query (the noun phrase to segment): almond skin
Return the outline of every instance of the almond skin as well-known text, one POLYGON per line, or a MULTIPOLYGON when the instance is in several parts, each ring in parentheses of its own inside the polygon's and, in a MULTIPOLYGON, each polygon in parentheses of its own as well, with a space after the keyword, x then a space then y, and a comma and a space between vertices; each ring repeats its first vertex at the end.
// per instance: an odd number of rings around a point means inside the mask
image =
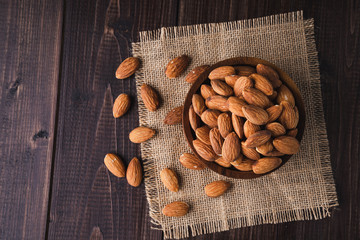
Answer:
POLYGON ((190 58, 188 56, 184 55, 182 55, 171 60, 168 64, 165 71, 166 76, 170 79, 176 78, 182 74, 188 66, 190 62, 190 58))
POLYGON ((108 155, 107 153, 104 159, 104 163, 108 170, 114 175, 120 178, 123 177, 125 177, 125 172, 126 172, 124 164, 122 160, 117 155, 110 153, 108 155))
POLYGON ((129 77, 135 73, 138 69, 140 65, 140 61, 138 58, 134 57, 130 57, 126 59, 119 65, 119 66, 116 71, 116 73, 115 75, 117 79, 124 79, 129 77))
POLYGON ((177 175, 174 170, 168 168, 164 168, 160 173, 160 178, 166 188, 173 192, 178 192, 179 190, 179 181, 177 175))
POLYGON ((225 81, 230 87, 234 87, 236 80, 242 76, 239 75, 230 75, 225 77, 225 81))
POLYGON ((200 117, 201 115, 206 109, 205 103, 204 100, 201 95, 197 94, 194 94, 192 97, 192 105, 196 114, 198 114, 200 117))
POLYGON ((296 138, 289 136, 281 136, 274 139, 273 142, 274 147, 280 152, 285 154, 290 155, 294 154, 298 152, 300 147, 300 144, 296 138))
POLYGON ((128 184, 134 187, 138 187, 141 184, 142 180, 142 168, 139 160, 135 157, 130 161, 126 173, 126 178, 128 182, 128 184))
POLYGON ((241 171, 250 171, 252 170, 252 166, 255 162, 254 160, 248 159, 244 159, 240 160, 236 160, 232 162, 231 161, 231 165, 235 167, 237 169, 241 171))
POLYGON ((196 81, 202 73, 206 71, 209 67, 209 65, 204 65, 196 67, 189 72, 185 78, 185 81, 192 84, 192 83, 196 82, 196 81))
POLYGON ((293 108, 295 105, 295 99, 292 93, 289 89, 288 87, 283 84, 283 85, 279 86, 281 87, 277 90, 277 96, 276 100, 279 105, 282 101, 288 101, 291 105, 293 108))
POLYGON ((164 124, 171 125, 173 125, 178 124, 182 122, 182 118, 183 106, 181 106, 173 109, 167 114, 164 120, 164 124))
POLYGON ((299 121, 299 116, 293 108, 290 103, 286 101, 282 101, 280 104, 283 108, 283 110, 279 118, 280 123, 287 129, 291 129, 296 128, 299 121))
POLYGON ((233 161, 239 157, 241 153, 241 146, 240 141, 238 137, 235 132, 231 132, 233 133, 228 134, 224 141, 222 149, 222 155, 223 159, 229 162, 233 161))
POLYGON ((247 104, 246 102, 242 100, 237 97, 231 96, 233 97, 229 97, 227 101, 227 104, 230 112, 238 116, 243 117, 245 116, 242 108, 245 106, 247 106, 247 104))
POLYGON ((180 156, 179 160, 181 164, 185 167, 189 169, 196 170, 201 170, 205 168, 206 166, 194 155, 190 153, 184 153, 180 156))
POLYGON ((268 122, 270 122, 270 123, 278 119, 278 118, 281 114, 283 109, 283 106, 279 105, 275 105, 273 106, 272 106, 266 109, 267 112, 269 116, 269 118, 268 122))
POLYGON ((217 80, 222 80, 224 81, 226 76, 233 75, 235 74, 235 69, 231 66, 221 66, 211 71, 208 77, 210 80, 219 79, 217 80))
POLYGON ((132 130, 129 134, 129 138, 131 142, 136 143, 141 143, 146 141, 151 138, 155 134, 155 130, 145 127, 140 126, 132 130))
POLYGON ((141 97, 146 107, 149 111, 155 111, 158 109, 160 101, 159 100, 159 96, 155 89, 150 86, 146 84, 143 84, 140 91, 141 97))
POLYGON ((211 145, 215 153, 219 155, 222 153, 222 148, 224 140, 222 137, 218 128, 214 128, 210 130, 209 137, 211 145))
POLYGON ((253 83, 251 79, 248 77, 241 77, 236 80, 236 81, 233 88, 234 88, 235 97, 236 96, 242 96, 242 93, 245 88, 248 88, 253 87, 253 83))
POLYGON ((162 212, 165 216, 172 217, 179 217, 183 216, 187 214, 189 210, 189 206, 187 203, 180 201, 176 201, 166 205, 162 210, 162 212))
POLYGON ((267 155, 271 152, 272 152, 274 148, 271 142, 271 140, 263 144, 257 147, 256 146, 256 151, 260 153, 261 154, 266 156, 267 155))
POLYGON ((276 137, 281 136, 286 134, 286 130, 285 130, 284 126, 277 122, 271 122, 273 123, 268 123, 265 127, 265 129, 270 131, 272 136, 272 137, 276 137))
POLYGON ((241 76, 247 76, 251 75, 251 74, 256 72, 255 68, 250 66, 237 66, 233 67, 235 68, 237 74, 241 76))
POLYGON ((223 167, 227 168, 231 167, 231 164, 227 161, 225 160, 221 157, 215 160, 215 162, 219 165, 223 167))
POLYGON ((242 94, 245 99, 247 103, 263 108, 269 107, 271 104, 269 98, 259 90, 255 88, 245 88, 242 93, 242 94))
POLYGON ((256 125, 263 125, 267 123, 269 118, 268 113, 263 109, 259 107, 252 105, 242 106, 242 110, 246 119, 250 121, 252 123, 256 125))
POLYGON ((282 84, 282 83, 277 72, 272 68, 269 66, 261 64, 258 64, 256 67, 256 69, 257 73, 267 78, 272 84, 274 88, 277 88, 281 86, 282 84))
POLYGON ((200 118, 195 112, 192 105, 189 108, 189 121, 191 126, 194 131, 199 127, 201 126, 201 120, 200 118))
POLYGON ((119 118, 120 117, 126 113, 130 107, 130 99, 128 95, 126 94, 120 94, 115 100, 113 107, 113 115, 115 118, 119 118))
POLYGON ((282 153, 275 149, 274 150, 266 154, 263 154, 264 156, 269 157, 277 157, 286 155, 282 153))
POLYGON ((238 135, 239 139, 243 139, 245 137, 244 132, 244 120, 240 117, 236 116, 233 112, 231 117, 233 128, 236 134, 238 135))
POLYGON ((211 80, 211 82, 210 82, 213 89, 217 94, 224 96, 229 96, 233 95, 233 89, 228 85, 224 82, 225 81, 214 79, 216 80, 211 80))
POLYGON ((246 147, 245 142, 241 142, 241 150, 243 155, 248 158, 252 160, 256 160, 260 159, 260 155, 254 148, 250 148, 246 147))
POLYGON ((205 125, 205 126, 200 127, 196 129, 195 133, 196 137, 204 143, 208 145, 212 144, 210 142, 209 135, 210 129, 209 127, 205 125))
POLYGON ((255 73, 248 76, 253 80, 254 84, 254 87, 264 93, 265 95, 270 96, 272 95, 274 90, 273 91, 273 86, 269 80, 265 77, 259 74, 255 73))
POLYGON ((263 174, 271 171, 275 169, 281 165, 282 161, 280 158, 274 157, 266 157, 258 160, 252 165, 252 169, 255 174, 263 174))
POLYGON ((260 130, 262 131, 258 131, 253 134, 249 136, 245 142, 245 146, 249 148, 252 148, 257 147, 265 143, 270 139, 271 135, 271 133, 267 130, 260 130))
POLYGON ((200 90, 201 96, 205 99, 209 98, 209 97, 217 95, 213 89, 212 88, 212 87, 206 84, 202 84, 200 90))
POLYGON ((221 112, 217 110, 208 109, 204 111, 201 116, 201 120, 211 128, 213 128, 217 126, 217 121, 218 117, 221 113, 221 112))
POLYGON ((214 95, 216 96, 211 96, 206 99, 205 103, 208 108, 211 109, 219 110, 220 111, 225 112, 229 111, 229 109, 227 101, 228 100, 226 97, 218 95, 214 95))
POLYGON ((198 154, 205 160, 208 161, 213 161, 218 158, 217 157, 216 153, 213 151, 212 147, 208 145, 197 139, 195 140, 193 140, 193 145, 198 154))
POLYGON ((249 138, 249 136, 256 132, 261 130, 260 126, 253 124, 248 120, 246 120, 244 124, 244 134, 246 138, 249 138))
POLYGON ((226 138, 227 135, 233 131, 233 128, 230 116, 229 117, 228 113, 224 113, 220 114, 217 120, 218 124, 218 128, 222 137, 225 138, 226 138))
POLYGON ((206 185, 204 188, 205 192, 205 194, 209 197, 215 198, 220 196, 224 194, 228 189, 231 185, 229 182, 221 180, 217 181, 215 181, 206 185))
POLYGON ((287 132, 288 137, 289 136, 296 137, 298 132, 298 129, 296 128, 294 129, 292 129, 287 132))

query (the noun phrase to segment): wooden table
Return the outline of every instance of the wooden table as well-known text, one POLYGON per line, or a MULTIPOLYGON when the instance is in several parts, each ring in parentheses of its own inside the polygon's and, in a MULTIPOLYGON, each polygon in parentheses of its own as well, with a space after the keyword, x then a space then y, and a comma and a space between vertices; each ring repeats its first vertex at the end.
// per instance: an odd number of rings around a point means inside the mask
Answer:
POLYGON ((114 72, 120 61, 131 55, 131 42, 138 40, 138 32, 168 26, 230 21, 300 10, 304 10, 304 18, 315 18, 316 40, 319 54, 323 100, 331 153, 331 159, 340 205, 332 211, 332 217, 317 221, 305 221, 249 227, 195 237, 194 239, 358 239, 360 234, 360 171, 360 64, 360 0, 283 1, 187 0, 111 0, 2 0, 0 4, 0 84, 0 239, 162 239, 162 232, 151 229, 144 187, 134 188, 107 172, 103 164, 103 156, 109 151, 117 151, 127 163, 134 156, 140 156, 139 146, 128 142, 128 132, 138 124, 135 84, 134 79, 119 81, 114 78, 114 72), (121 120, 115 120, 109 113, 108 104, 121 92, 129 93, 134 101, 131 110, 121 120))

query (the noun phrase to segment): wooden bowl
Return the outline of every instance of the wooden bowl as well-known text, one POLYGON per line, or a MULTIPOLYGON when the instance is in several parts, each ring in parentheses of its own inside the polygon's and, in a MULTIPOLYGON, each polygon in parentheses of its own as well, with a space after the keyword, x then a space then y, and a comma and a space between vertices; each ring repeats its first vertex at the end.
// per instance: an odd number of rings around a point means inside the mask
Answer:
MULTIPOLYGON (((251 171, 247 172, 229 168, 225 168, 219 165, 214 162, 210 162, 205 160, 199 156, 192 143, 194 139, 195 135, 189 123, 189 108, 192 103, 192 96, 200 91, 200 86, 204 83, 209 82, 208 75, 212 70, 221 66, 229 66, 246 65, 256 67, 257 64, 262 64, 270 66, 277 71, 282 81, 293 93, 299 113, 298 133, 296 137, 300 143, 304 132, 305 120, 305 115, 304 104, 299 90, 293 80, 283 71, 273 64, 262 59, 251 57, 237 57, 218 62, 213 65, 199 77, 197 81, 191 87, 186 97, 184 104, 183 117, 182 121, 183 125, 183 130, 187 141, 194 154, 209 168, 217 173, 228 177, 242 179, 248 179, 257 178, 270 173, 276 170, 263 174, 256 174, 251 171)), ((282 157, 282 164, 277 169, 284 165, 289 160, 292 155, 286 155, 282 157)))

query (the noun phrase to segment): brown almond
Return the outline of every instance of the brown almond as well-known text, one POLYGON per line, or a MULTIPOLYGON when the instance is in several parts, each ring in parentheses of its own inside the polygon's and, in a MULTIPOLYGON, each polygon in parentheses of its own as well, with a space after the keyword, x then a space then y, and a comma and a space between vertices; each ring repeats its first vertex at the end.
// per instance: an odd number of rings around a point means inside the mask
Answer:
POLYGON ((136 143, 141 143, 146 141, 151 138, 155 134, 155 130, 151 129, 147 127, 140 126, 132 130, 129 134, 129 138, 131 142, 136 143))
POLYGON ((194 154, 188 153, 184 153, 180 156, 179 160, 181 164, 185 167, 189 169, 196 170, 201 170, 205 168, 206 167, 201 160, 198 159, 194 154))
POLYGON ((226 138, 227 135, 233 131, 233 127, 232 124, 231 119, 228 113, 224 113, 220 114, 217 120, 218 124, 218 128, 222 137, 225 138, 226 138))
POLYGON ((218 110, 224 112, 230 111, 229 110, 229 109, 227 101, 228 100, 226 97, 218 95, 214 95, 216 96, 211 96, 207 98, 205 102, 206 106, 210 109, 218 110))
POLYGON ((246 138, 247 138, 254 133, 261 130, 260 126, 256 125, 252 123, 248 120, 246 120, 244 124, 244 134, 246 138))
POLYGON ((245 116, 242 109, 245 106, 247 106, 246 102, 237 97, 236 97, 233 96, 228 98, 227 103, 229 110, 229 111, 238 116, 243 117, 245 116))
POLYGON ((246 66, 242 65, 244 66, 236 66, 234 67, 236 71, 237 74, 241 76, 249 76, 251 74, 256 72, 255 68, 250 66, 246 66))
POLYGON ((256 125, 263 125, 267 123, 269 118, 268 113, 263 109, 259 107, 252 105, 247 105, 242 107, 242 110, 246 119, 250 121, 252 123, 256 125))
POLYGON ((209 136, 211 145, 215 153, 219 155, 222 154, 222 148, 224 139, 222 137, 218 128, 214 128, 210 130, 209 136))
POLYGON ((162 210, 162 212, 165 216, 172 217, 180 217, 186 215, 188 212, 190 207, 189 206, 187 203, 180 201, 176 201, 166 205, 162 210))
POLYGON ((230 87, 234 87, 236 80, 242 76, 239 75, 230 75, 225 77, 225 81, 230 87))
POLYGON ((189 108, 189 121, 191 126, 194 131, 199 127, 201 126, 201 120, 200 118, 195 112, 192 105, 189 108))
POLYGON ((201 120, 211 128, 213 128, 217 126, 217 120, 218 116, 222 113, 220 111, 211 109, 208 109, 204 111, 201 116, 201 120))
POLYGON ((296 138, 289 136, 281 136, 274 139, 273 142, 274 147, 280 152, 289 155, 294 154, 298 152, 300 147, 300 144, 296 138))
POLYGON ((232 113, 232 116, 231 116, 233 128, 236 134, 238 135, 239 139, 243 139, 244 137, 244 120, 240 117, 236 116, 236 114, 232 113))
POLYGON ((264 93, 265 95, 270 96, 273 94, 273 87, 270 81, 265 77, 259 74, 255 73, 252 74, 248 77, 253 80, 254 84, 254 87, 264 93))
POLYGON ((251 148, 257 147, 265 143, 270 139, 271 135, 271 133, 267 130, 260 130, 262 131, 258 131, 253 134, 249 136, 245 142, 245 146, 251 148))
POLYGON ((217 157, 216 153, 213 151, 212 147, 208 145, 197 139, 195 140, 193 140, 193 145, 198 154, 205 160, 208 161, 213 161, 218 158, 217 157))
POLYGON ((142 180, 142 168, 139 160, 135 157, 130 161, 126 173, 126 177, 128 184, 134 187, 138 187, 141 184, 142 180))
POLYGON ((167 114, 164 120, 164 124, 171 125, 173 125, 181 123, 182 121, 183 106, 181 106, 173 109, 167 114))
POLYGON ((190 58, 188 56, 184 55, 172 59, 168 64, 167 64, 165 72, 166 76, 170 79, 176 78, 182 74, 188 66, 190 62, 190 58))
POLYGON ((259 90, 254 88, 245 88, 242 93, 242 94, 245 99, 247 103, 263 108, 269 107, 271 104, 269 98, 259 90))
POLYGON ((269 157, 277 157, 286 155, 282 153, 275 149, 274 150, 266 154, 263 154, 264 156, 269 157))
POLYGON ((210 142, 209 136, 210 128, 208 126, 204 125, 204 126, 197 128, 195 132, 196 137, 204 143, 208 145, 212 144, 210 142))
POLYGON ((276 99, 277 95, 277 91, 275 90, 274 90, 272 95, 268 96, 268 97, 270 101, 274 101, 276 99))
POLYGON ((241 171, 251 171, 252 169, 252 164, 256 161, 249 159, 245 159, 247 158, 243 159, 239 161, 240 160, 236 160, 232 162, 231 161, 231 165, 235 167, 237 169, 241 171))
POLYGON ((298 129, 296 128, 294 129, 292 129, 287 132, 288 137, 289 136, 296 137, 298 132, 298 129))
POLYGON ((279 122, 287 129, 291 129, 296 128, 299 120, 299 116, 296 113, 294 109, 289 102, 285 101, 283 101, 279 104, 283 107, 283 110, 279 118, 279 122))
POLYGON ((241 142, 241 150, 243 155, 248 158, 253 160, 257 160, 260 159, 260 154, 253 148, 246 147, 245 142, 241 142))
POLYGON ((234 92, 235 96, 242 96, 242 93, 245 88, 248 88, 253 87, 253 83, 251 79, 248 77, 241 77, 236 80, 236 81, 233 88, 234 88, 234 92))
POLYGON ((214 79, 216 80, 211 80, 210 83, 213 89, 217 94, 228 97, 229 96, 233 95, 233 89, 228 85, 224 82, 225 81, 214 79))
POLYGON ((227 168, 231 167, 231 164, 227 161, 225 160, 221 157, 215 160, 215 162, 219 165, 223 167, 227 168))
POLYGON ((201 115, 206 109, 205 103, 204 100, 201 95, 197 94, 194 94, 192 97, 192 105, 196 114, 198 114, 200 117, 201 115))
POLYGON ((276 105, 272 106, 266 109, 267 112, 269 116, 269 118, 268 122, 270 122, 270 123, 278 119, 279 116, 281 115, 283 108, 281 105, 276 105))
POLYGON ((289 89, 288 87, 283 84, 283 85, 279 86, 281 87, 277 90, 277 96, 276 100, 279 105, 282 101, 288 101, 291 105, 293 108, 295 105, 295 99, 292 93, 289 89))
POLYGON ((120 178, 123 177, 125 177, 125 174, 126 170, 123 161, 117 155, 110 153, 108 155, 107 153, 104 159, 104 163, 108 170, 114 175, 120 178))
POLYGON ((159 96, 155 89, 150 86, 146 84, 143 84, 140 91, 141 97, 146 107, 149 111, 155 111, 158 109, 160 101, 159 98, 159 96))
POLYGON ((282 84, 282 83, 277 72, 271 67, 266 65, 260 64, 259 63, 256 67, 256 69, 257 73, 267 78, 272 84, 274 88, 277 88, 281 86, 282 84))
POLYGON ((220 181, 215 181, 206 185, 204 188, 205 192, 206 195, 210 197, 214 198, 218 197, 222 195, 227 191, 231 184, 228 182, 227 181, 219 180, 220 181))
POLYGON ((238 158, 239 158, 241 151, 241 147, 240 140, 234 131, 233 133, 228 134, 224 141, 222 149, 222 155, 223 159, 229 162, 233 161, 238 158))
POLYGON ((162 182, 166 188, 173 192, 178 192, 179 190, 179 181, 177 175, 174 170, 173 170, 169 168, 164 168, 160 173, 160 178, 162 182))
POLYGON ((211 86, 210 86, 206 84, 202 84, 200 90, 201 96, 205 99, 209 98, 209 97, 217 95, 211 86))
POLYGON ((116 73, 115 75, 117 79, 124 79, 129 77, 135 73, 138 69, 140 65, 140 61, 138 58, 134 57, 128 57, 130 58, 126 58, 119 66, 116 71, 116 73))
POLYGON ((265 157, 258 160, 252 165, 252 169, 255 174, 263 174, 271 171, 275 169, 281 165, 282 161, 280 158, 274 157, 265 157))
POLYGON ((261 154, 266 156, 267 155, 271 152, 272 152, 274 148, 271 142, 271 140, 263 144, 257 147, 256 146, 256 151, 260 153, 261 154))
POLYGON ((211 80, 217 79, 220 80, 225 80, 225 77, 230 75, 234 75, 235 73, 235 69, 231 66, 221 66, 211 71, 208 77, 211 80))
POLYGON ((115 118, 119 118, 120 117, 126 113, 130 107, 130 99, 128 95, 126 94, 120 94, 115 100, 113 107, 113 115, 115 118))
POLYGON ((273 123, 268 123, 265 127, 265 129, 270 131, 272 136, 273 137, 277 137, 283 135, 287 134, 286 133, 286 131, 284 127, 284 126, 277 122, 271 122, 273 123))
POLYGON ((196 82, 196 81, 202 73, 206 71, 209 67, 209 65, 204 65, 196 67, 189 72, 185 78, 185 82, 186 80, 187 82, 192 84, 192 83, 196 82))

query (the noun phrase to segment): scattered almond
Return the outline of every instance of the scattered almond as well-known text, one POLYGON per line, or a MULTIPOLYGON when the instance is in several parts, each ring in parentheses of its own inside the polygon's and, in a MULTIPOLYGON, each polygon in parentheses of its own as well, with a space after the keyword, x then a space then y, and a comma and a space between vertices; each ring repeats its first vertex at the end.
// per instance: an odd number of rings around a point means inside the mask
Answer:
POLYGON ((126 178, 129 184, 134 187, 138 187, 141 184, 142 180, 142 168, 139 160, 135 157, 130 161, 126 173, 126 178))
POLYGON ((196 81, 202 73, 206 71, 209 67, 209 65, 204 65, 196 67, 189 72, 185 78, 185 82, 186 80, 187 82, 192 84, 192 83, 196 82, 196 81))
POLYGON ((208 77, 211 80, 217 79, 221 80, 225 80, 225 77, 230 75, 234 75, 235 73, 235 69, 231 66, 221 66, 223 67, 219 67, 211 71, 208 77))
POLYGON ((120 178, 123 177, 125 177, 125 172, 126 172, 124 164, 122 160, 117 155, 110 153, 108 155, 107 153, 104 159, 104 163, 108 170, 114 175, 120 178))
POLYGON ((190 207, 189 206, 187 203, 180 201, 176 201, 166 205, 162 210, 162 212, 165 216, 172 217, 180 217, 186 215, 188 212, 190 207))
POLYGON ((218 158, 217 157, 216 153, 213 151, 212 147, 208 145, 197 139, 195 140, 193 140, 193 145, 196 151, 204 160, 209 161, 213 161, 218 158))
POLYGON ((155 89, 150 86, 146 84, 143 84, 140 91, 141 97, 146 107, 149 111, 156 111, 158 108, 160 103, 158 94, 155 90, 155 89))
POLYGON ((178 77, 183 73, 188 66, 190 62, 190 58, 188 56, 184 55, 182 55, 171 60, 166 67, 165 73, 168 78, 171 79, 178 77))
POLYGON ((189 169, 196 170, 201 170, 205 168, 206 166, 194 155, 190 153, 183 153, 180 157, 179 162, 185 167, 189 169))
POLYGON ((231 184, 228 182, 221 180, 217 181, 215 181, 209 184, 208 184, 204 187, 205 193, 208 196, 214 198, 218 197, 222 195, 227 191, 231 184))
POLYGON ((178 192, 179 190, 179 181, 177 175, 174 170, 168 168, 164 168, 160 173, 160 178, 166 188, 173 192, 178 192))
POLYGON ((140 65, 140 61, 138 58, 134 57, 128 57, 130 58, 126 58, 119 66, 116 71, 116 75, 115 73, 117 79, 124 79, 129 77, 135 73, 138 69, 140 65))
POLYGON ((120 117, 126 113, 130 107, 130 99, 128 95, 126 94, 120 94, 115 100, 113 107, 113 115, 115 118, 119 118, 120 117))
POLYGON ((280 158, 276 157, 265 157, 258 160, 252 165, 252 169, 255 174, 263 174, 271 171, 275 169, 281 165, 282 161, 280 158))
POLYGON ((167 114, 164 120, 164 124, 171 125, 173 125, 178 124, 182 122, 182 118, 183 106, 181 106, 173 109, 167 114))
POLYGON ((141 143, 146 141, 152 137, 155 133, 155 130, 145 127, 141 126, 134 129, 130 132, 129 137, 130 141, 134 143, 141 143))

